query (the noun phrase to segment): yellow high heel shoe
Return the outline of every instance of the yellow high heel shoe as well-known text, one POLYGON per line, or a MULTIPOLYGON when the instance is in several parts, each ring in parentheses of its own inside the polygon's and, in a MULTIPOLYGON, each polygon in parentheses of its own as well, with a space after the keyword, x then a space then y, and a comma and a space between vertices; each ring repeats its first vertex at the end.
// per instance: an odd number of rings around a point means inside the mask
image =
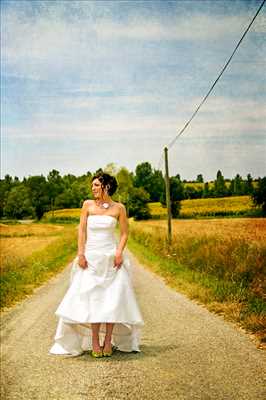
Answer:
POLYGON ((102 349, 99 351, 93 351, 92 349, 91 353, 92 357, 96 358, 100 358, 103 357, 103 351, 102 349))
MULTIPOLYGON (((103 357, 108 357, 112 356, 113 352, 115 348, 112 344, 111 346, 111 350, 109 351, 104 351, 103 349, 102 355, 103 353, 103 357)), ((103 348, 104 350, 104 345, 103 348)))
POLYGON ((103 350, 103 357, 108 357, 112 356, 113 352, 112 348, 109 352, 104 352, 103 350))

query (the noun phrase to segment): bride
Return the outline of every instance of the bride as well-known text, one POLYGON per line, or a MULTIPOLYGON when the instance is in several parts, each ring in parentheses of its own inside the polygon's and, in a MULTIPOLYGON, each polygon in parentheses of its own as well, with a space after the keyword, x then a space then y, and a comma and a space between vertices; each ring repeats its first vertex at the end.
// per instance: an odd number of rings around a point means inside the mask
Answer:
POLYGON ((93 357, 111 356, 115 348, 124 352, 140 351, 139 347, 141 328, 144 324, 132 283, 132 273, 130 259, 123 253, 128 237, 128 222, 124 204, 113 201, 111 197, 117 189, 117 180, 107 173, 100 172, 92 177, 92 192, 95 200, 85 200, 81 212, 78 236, 78 254, 72 264, 69 287, 55 313, 59 318, 53 345, 48 353, 55 354, 66 354, 76 356, 89 349, 93 357), (115 236, 115 227, 119 222, 120 232, 120 238, 118 243, 115 236))

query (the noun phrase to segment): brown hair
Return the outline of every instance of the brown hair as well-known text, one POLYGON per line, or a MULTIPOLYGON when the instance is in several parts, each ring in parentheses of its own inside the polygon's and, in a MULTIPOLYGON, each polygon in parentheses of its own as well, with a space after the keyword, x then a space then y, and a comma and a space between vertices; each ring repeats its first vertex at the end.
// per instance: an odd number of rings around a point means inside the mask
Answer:
POLYGON ((118 184, 116 178, 107 173, 101 172, 99 172, 92 177, 92 181, 96 179, 98 179, 101 183, 102 188, 107 190, 108 195, 110 196, 114 194, 118 186, 118 184))

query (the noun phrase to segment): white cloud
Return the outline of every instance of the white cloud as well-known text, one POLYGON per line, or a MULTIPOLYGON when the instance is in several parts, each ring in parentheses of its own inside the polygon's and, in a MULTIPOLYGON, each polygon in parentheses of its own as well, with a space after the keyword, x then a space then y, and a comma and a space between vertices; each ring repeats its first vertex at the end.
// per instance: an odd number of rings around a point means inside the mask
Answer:
MULTIPOLYGON (((86 113, 82 117, 73 114, 73 108, 91 107, 90 100, 73 98, 65 102, 66 108, 62 115, 44 114, 35 114, 35 120, 29 124, 22 127, 6 128, 2 133, 12 140, 21 139, 46 140, 63 140, 67 138, 75 138, 75 140, 96 140, 124 139, 128 136, 139 138, 143 137, 148 138, 165 137, 165 142, 171 141, 184 125, 194 108, 187 104, 179 107, 177 113, 166 114, 134 115, 130 112, 112 112, 108 115, 95 117, 86 117, 86 113)), ((262 108, 263 102, 246 100, 235 100, 221 97, 209 100, 191 123, 182 137, 191 139, 203 138, 210 139, 219 137, 236 138, 243 138, 254 135, 265 137, 265 130, 266 110, 262 108)), ((110 99, 118 104, 127 100, 129 108, 135 102, 141 105, 143 101, 163 101, 160 99, 136 97, 131 101, 131 97, 110 99)), ((193 104, 197 104, 198 99, 194 99, 193 104)), ((102 99, 94 100, 100 103, 102 99)))
POLYGON ((135 120, 119 117, 116 118, 104 119, 97 119, 82 123, 76 122, 68 123, 48 122, 41 124, 31 125, 30 127, 10 128, 6 130, 6 136, 13 140, 17 139, 56 140, 61 140, 67 138, 75 138, 75 140, 104 140, 120 138, 122 139, 129 135, 142 137, 144 132, 146 137, 152 137, 157 135, 162 132, 162 125, 166 131, 173 129, 173 122, 170 121, 161 117, 153 118, 140 118, 135 120))
MULTIPOLYGON (((207 41, 230 37, 235 35, 239 35, 247 25, 249 21, 246 16, 221 16, 193 15, 188 18, 180 17, 172 18, 168 24, 164 24, 163 21, 152 19, 148 21, 137 18, 127 24, 117 23, 105 21, 95 27, 98 36, 107 40, 112 40, 116 38, 143 40, 186 40, 195 41, 202 40, 207 41)), ((266 32, 264 25, 260 23, 259 32, 266 32)))
MULTIPOLYGON (((76 19, 66 20, 59 15, 50 13, 48 18, 46 14, 30 19, 17 14, 13 9, 2 16, 3 57, 7 65, 16 68, 16 73, 22 76, 36 78, 46 78, 50 73, 59 74, 65 70, 78 69, 85 77, 94 72, 93 63, 108 58, 110 64, 115 61, 118 54, 119 39, 128 40, 127 54, 131 53, 134 59, 134 50, 131 46, 130 41, 135 40, 143 42, 148 41, 163 41, 168 40, 200 42, 230 39, 232 42, 236 40, 247 26, 249 19, 245 15, 229 16, 191 15, 188 19, 182 16, 174 17, 166 24, 163 20, 152 18, 148 20, 141 17, 131 18, 127 24, 108 19, 104 17, 95 21, 89 20, 82 23, 76 19)), ((259 22, 252 27, 253 32, 266 33, 264 16, 257 18, 259 22)), ((143 60, 145 60, 145 54, 142 54, 143 60)))

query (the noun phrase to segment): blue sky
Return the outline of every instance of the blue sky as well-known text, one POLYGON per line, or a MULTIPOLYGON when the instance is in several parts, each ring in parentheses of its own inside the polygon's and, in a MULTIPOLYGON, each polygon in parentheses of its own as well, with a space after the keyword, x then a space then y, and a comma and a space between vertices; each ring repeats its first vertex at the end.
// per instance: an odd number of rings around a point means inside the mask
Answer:
MULTIPOLYGON (((184 125, 214 81, 261 3, 255 0, 183 1, 14 1, 1 2, 1 31, 2 35, 1 84, 2 177, 7 173, 20 177, 47 173, 54 168, 63 174, 70 173, 78 175, 103 167, 111 162, 134 171, 138 162, 149 161, 157 170, 163 149, 184 125)), ((239 173, 244 177, 249 173, 254 177, 265 176, 266 126, 266 11, 264 7, 211 95, 189 127, 169 151, 169 167, 171 175, 180 174, 182 179, 193 179, 201 172, 206 180, 214 179, 219 168, 228 179, 239 173)))

